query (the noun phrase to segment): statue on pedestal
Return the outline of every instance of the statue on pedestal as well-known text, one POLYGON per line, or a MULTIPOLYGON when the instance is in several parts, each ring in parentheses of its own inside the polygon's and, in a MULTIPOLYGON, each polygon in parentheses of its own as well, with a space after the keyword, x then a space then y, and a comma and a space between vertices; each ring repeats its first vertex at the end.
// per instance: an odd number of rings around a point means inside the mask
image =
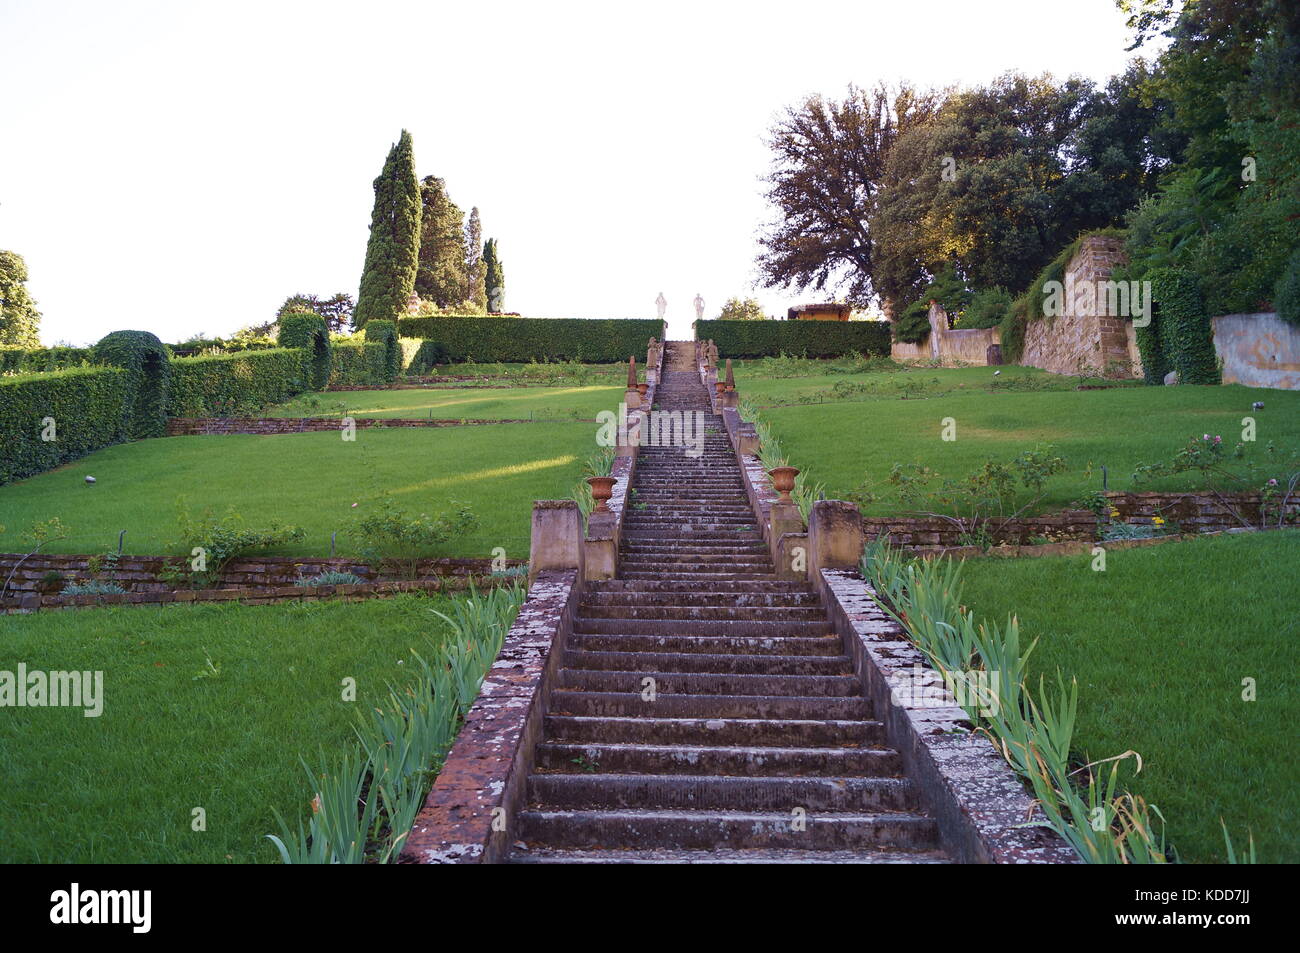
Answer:
POLYGON ((656 299, 655 303, 657 308, 659 320, 663 320, 665 315, 667 304, 666 299, 661 291, 656 299))
POLYGON ((697 314, 697 320, 702 320, 704 317, 705 303, 698 291, 693 303, 697 314))

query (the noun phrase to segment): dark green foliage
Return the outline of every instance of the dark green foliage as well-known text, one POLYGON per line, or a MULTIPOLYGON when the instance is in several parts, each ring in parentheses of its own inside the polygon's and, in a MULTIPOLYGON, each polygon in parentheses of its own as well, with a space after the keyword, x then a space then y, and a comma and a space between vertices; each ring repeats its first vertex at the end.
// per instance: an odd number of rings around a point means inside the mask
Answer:
POLYGON ((1163 384, 1164 378, 1172 368, 1162 348, 1158 326, 1156 311, 1153 305, 1151 321, 1147 326, 1134 326, 1135 338, 1142 364, 1144 384, 1155 386, 1163 384))
POLYGON ((57 347, 28 349, 12 347, 0 347, 0 373, 41 373, 73 367, 88 366, 94 362, 94 353, 92 348, 57 347))
MULTIPOLYGON (((335 343, 333 347, 330 386, 379 386, 390 382, 387 346, 379 341, 344 341, 335 343)), ((367 323, 367 332, 372 324, 367 323)))
POLYGON ((1292 324, 1300 326, 1300 249, 1288 261, 1286 268, 1275 287, 1273 297, 1273 305, 1279 317, 1292 324))
POLYGON ((303 350, 303 369, 301 375, 294 375, 305 382, 306 389, 323 390, 329 384, 331 363, 331 346, 325 321, 320 315, 312 313, 297 313, 281 317, 278 343, 281 348, 295 348, 303 350))
POLYGON ((753 358, 785 354, 813 358, 836 357, 854 353, 887 355, 890 350, 890 324, 883 321, 751 321, 705 320, 696 322, 696 339, 714 341, 722 358, 753 358))
POLYGON ((321 315, 325 320, 330 333, 343 333, 350 323, 355 309, 355 303, 350 295, 344 292, 339 292, 327 299, 310 294, 298 294, 288 297, 277 311, 276 321, 288 314, 310 312, 321 315))
POLYGON ((1156 326, 1161 350, 1173 370, 1177 371, 1180 384, 1219 384, 1220 378, 1214 347, 1212 326, 1196 277, 1188 271, 1170 268, 1155 270, 1149 274, 1153 304, 1153 322, 1156 326))
POLYGON ((465 217, 460 208, 451 200, 444 180, 435 176, 427 176, 420 182, 421 215, 417 270, 413 288, 420 298, 442 308, 459 306, 464 301, 466 288, 465 217))
POLYGON ((421 218, 421 189, 415 173, 412 141, 409 132, 403 129, 398 143, 392 147, 380 175, 374 182, 375 199, 366 256, 354 318, 354 327, 361 328, 371 319, 393 319, 405 310, 408 297, 413 292, 419 258, 421 218))
POLYGON ((267 405, 281 402, 307 388, 302 378, 303 351, 295 349, 278 348, 236 354, 183 358, 172 361, 172 377, 168 416, 187 417, 257 415, 267 405))
POLYGON ((406 369, 407 374, 416 376, 428 374, 436 365, 449 363, 446 346, 442 342, 434 340, 423 340, 406 369))
POLYGON ((131 439, 166 436, 166 414, 171 376, 171 352, 153 333, 138 331, 116 331, 102 338, 94 348, 95 363, 123 368, 128 374, 127 397, 124 408, 126 432, 131 439))
POLYGON ((41 374, 14 376, 0 379, 0 485, 45 471, 127 438, 125 423, 129 375, 119 368, 94 367, 70 369, 41 374), (47 416, 54 419, 54 441, 41 440, 47 416))
POLYGON ((917 300, 903 309, 898 319, 893 326, 893 336, 895 340, 907 343, 919 343, 925 340, 931 332, 931 327, 929 321, 929 306, 927 300, 917 300))
POLYGON ((487 296, 487 307, 489 312, 501 312, 505 310, 505 294, 503 265, 499 257, 496 239, 491 237, 484 245, 483 258, 485 291, 487 296))
POLYGON ((1007 363, 1018 364, 1022 358, 1028 321, 1027 312, 1027 299, 1023 297, 1014 301, 999 326, 999 337, 1003 361, 1007 363))
POLYGON ((402 369, 402 351, 395 322, 382 319, 376 319, 366 323, 365 332, 365 342, 374 342, 382 345, 384 349, 384 368, 383 379, 387 381, 396 380, 402 369))
POLYGON ((627 360, 630 355, 644 354, 649 337, 662 338, 664 327, 659 320, 617 319, 582 320, 578 319, 538 319, 487 317, 419 317, 402 319, 397 323, 402 338, 421 338, 441 344, 447 361, 460 362, 470 359, 481 362, 518 362, 560 360, 576 360, 591 363, 610 363, 627 360))
POLYGON ((990 328, 999 327, 1010 311, 1012 303, 1011 295, 999 286, 982 291, 976 292, 972 295, 963 315, 957 324, 957 328, 990 328))

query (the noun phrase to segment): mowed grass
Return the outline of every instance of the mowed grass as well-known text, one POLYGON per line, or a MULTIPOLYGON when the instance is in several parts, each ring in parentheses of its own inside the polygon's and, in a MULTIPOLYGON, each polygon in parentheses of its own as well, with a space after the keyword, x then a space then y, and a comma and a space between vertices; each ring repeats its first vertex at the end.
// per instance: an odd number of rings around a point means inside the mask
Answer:
MULTIPOLYGON (((1225 444, 1234 445, 1241 438, 1245 416, 1256 420, 1255 458, 1263 460, 1263 447, 1271 440, 1283 451, 1300 446, 1300 393, 1253 389, 1232 385, 1219 387, 1129 387, 1088 391, 989 391, 971 387, 912 399, 873 399, 762 408, 761 413, 770 422, 792 464, 807 472, 812 482, 824 482, 827 496, 842 498, 864 484, 885 498, 863 510, 870 514, 898 513, 900 505, 887 480, 894 463, 927 465, 944 477, 959 479, 976 470, 988 458, 1008 460, 1039 443, 1054 444, 1068 468, 1049 481, 1042 509, 1060 509, 1102 485, 1100 465, 1108 467, 1110 490, 1189 488, 1190 480, 1175 478, 1135 487, 1130 478, 1136 465, 1170 459, 1192 435, 1221 434, 1225 444), (946 417, 955 421, 955 441, 940 439, 946 417), (1255 400, 1265 401, 1264 411, 1250 409, 1255 400)), ((808 379, 743 381, 738 378, 738 391, 761 406, 763 396, 808 379)), ((989 374, 987 367, 948 372, 955 375, 989 374)))
POLYGON ((71 708, 5 708, 0 723, 0 862, 246 863, 275 861, 279 856, 264 834, 280 832, 272 809, 296 823, 313 795, 299 757, 315 766, 322 747, 332 759, 352 740, 357 713, 386 693, 386 683, 403 686, 412 648, 428 658, 430 641, 443 639, 448 628, 431 610, 449 611, 446 598, 404 596, 361 603, 330 602, 257 606, 211 605, 97 609, 0 617, 0 670, 15 672, 20 661, 31 671, 103 671, 103 710, 98 718, 71 708), (356 678, 357 701, 342 701, 342 680, 356 678), (192 830, 195 808, 206 812, 206 831, 192 830), (220 674, 200 677, 209 659, 220 674))
POLYGON ((1185 861, 1222 863, 1226 857, 1219 818, 1223 818, 1239 850, 1252 830, 1261 861, 1300 862, 1300 770, 1294 756, 1300 696, 1294 675, 1300 663, 1300 622, 1295 611, 1295 595, 1300 589, 1300 530, 1240 536, 1219 536, 1109 553, 1105 572, 1091 570, 1092 555, 1012 560, 991 558, 966 560, 964 601, 979 616, 1000 620, 1018 614, 1023 640, 1039 639, 1031 659, 1031 673, 1053 680, 1057 669, 1079 681, 1079 711, 1074 752, 1092 761, 1136 750, 1144 761, 1140 775, 1127 765, 1121 771, 1128 788, 1159 807, 1168 821, 1167 835, 1185 861), (1244 679, 1255 681, 1257 701, 1242 700, 1244 679))
POLYGON ((181 500, 193 514, 209 508, 219 517, 232 506, 252 529, 278 519, 305 529, 305 539, 270 552, 292 555, 328 555, 333 531, 340 556, 357 552, 352 523, 383 490, 413 514, 447 511, 454 500, 469 505, 481 521, 477 533, 449 542, 444 555, 487 558, 495 546, 504 547, 509 558, 527 558, 532 500, 570 498, 584 461, 597 450, 595 423, 546 422, 437 428, 358 429, 353 443, 332 432, 268 436, 243 435, 175 437, 146 440, 107 448, 74 463, 0 489, 0 550, 20 549, 20 534, 35 521, 58 517, 70 533, 45 551, 93 553, 116 549, 119 531, 126 529, 125 552, 148 554, 180 552, 176 513, 181 500), (83 481, 88 474, 98 480, 92 487, 83 481))
POLYGON ((625 393, 622 387, 595 385, 503 387, 452 387, 437 385, 425 388, 319 392, 300 395, 289 402, 271 408, 266 415, 277 417, 317 417, 430 418, 528 419, 567 418, 593 419, 600 410, 616 411, 625 393))

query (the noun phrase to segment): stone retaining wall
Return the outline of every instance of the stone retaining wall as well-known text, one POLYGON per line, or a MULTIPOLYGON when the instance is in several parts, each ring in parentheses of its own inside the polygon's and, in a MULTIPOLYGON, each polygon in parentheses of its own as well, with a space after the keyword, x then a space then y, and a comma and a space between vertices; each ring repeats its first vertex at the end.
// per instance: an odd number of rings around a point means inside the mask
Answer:
MULTIPOLYGON (((180 557, 123 554, 111 568, 106 563, 98 574, 90 572, 90 564, 95 557, 83 554, 39 554, 27 558, 14 570, 22 554, 0 554, 0 584, 14 571, 7 590, 9 594, 35 592, 54 595, 69 583, 95 580, 115 582, 131 594, 171 592, 176 586, 159 578, 167 563, 177 563, 180 557), (46 581, 53 572, 63 578, 46 581)), ((260 557, 232 560, 223 570, 214 589, 259 591, 294 586, 295 581, 325 572, 349 572, 371 583, 393 583, 401 580, 375 573, 369 565, 345 558, 260 557)), ((430 585, 453 579, 462 587, 470 581, 492 578, 492 560, 445 558, 422 561, 417 568, 417 577, 430 585)), ((524 565, 521 560, 507 560, 507 567, 524 565)))

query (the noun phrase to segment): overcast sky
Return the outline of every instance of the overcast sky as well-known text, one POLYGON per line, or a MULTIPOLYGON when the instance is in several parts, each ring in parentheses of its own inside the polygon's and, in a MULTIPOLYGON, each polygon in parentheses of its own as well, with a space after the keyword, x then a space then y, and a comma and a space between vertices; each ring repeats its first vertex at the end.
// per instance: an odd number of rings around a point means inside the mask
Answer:
POLYGON ((1008 69, 1103 79, 1124 67, 1127 30, 1112 0, 1006 0, 690 3, 459 2, 161 3, 0 0, 0 89, 5 90, 5 120, 0 129, 0 245, 26 257, 46 341, 92 342, 112 329, 146 329, 172 342, 199 331, 223 333, 269 318, 289 293, 357 293, 375 177, 403 126, 413 133, 419 175, 441 175, 461 208, 480 207, 486 237, 497 237, 506 271, 508 309, 539 317, 654 317, 654 297, 663 290, 675 336, 688 336, 692 297, 701 292, 711 318, 728 296, 756 294, 771 314, 818 295, 754 289, 755 233, 771 215, 761 195, 768 159, 763 135, 780 109, 809 95, 905 78, 926 86, 983 82, 1008 69))

